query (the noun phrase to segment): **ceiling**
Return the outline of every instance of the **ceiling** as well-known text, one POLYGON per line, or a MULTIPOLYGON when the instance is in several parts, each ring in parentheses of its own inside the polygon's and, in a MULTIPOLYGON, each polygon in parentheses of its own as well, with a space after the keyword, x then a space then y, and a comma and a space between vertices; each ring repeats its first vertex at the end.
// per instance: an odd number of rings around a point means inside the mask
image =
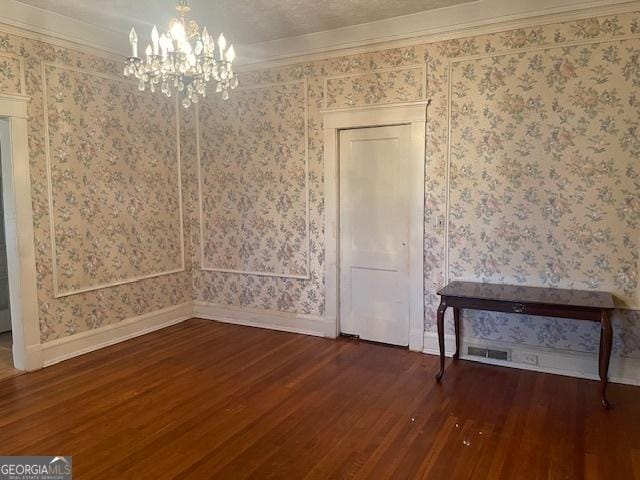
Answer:
MULTIPOLYGON (((330 30, 467 3, 474 0, 215 0, 191 0, 192 16, 215 33, 224 30, 226 36, 239 43, 250 44, 330 30)), ((102 28, 123 32, 128 32, 132 25, 140 26, 153 24, 165 25, 174 13, 175 0, 113 0, 106 2, 102 0, 18 0, 22 3, 60 14, 102 28)))

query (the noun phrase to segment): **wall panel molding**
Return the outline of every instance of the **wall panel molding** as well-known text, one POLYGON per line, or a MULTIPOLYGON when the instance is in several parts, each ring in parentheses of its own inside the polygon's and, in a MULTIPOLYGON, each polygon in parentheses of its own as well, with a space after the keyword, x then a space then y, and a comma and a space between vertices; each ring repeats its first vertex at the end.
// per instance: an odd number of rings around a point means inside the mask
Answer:
POLYGON ((305 152, 304 156, 305 188, 305 240, 304 244, 305 248, 304 252, 306 272, 303 276, 289 273, 220 268, 206 264, 204 252, 204 237, 205 239, 203 208, 203 186, 201 152, 201 134, 202 130, 199 109, 199 105, 196 111, 196 140, 197 162, 198 196, 198 217, 200 232, 199 244, 200 270, 233 274, 287 278, 306 280, 310 279, 310 228, 309 175, 309 118, 308 95, 308 81, 306 77, 301 80, 262 84, 238 88, 234 91, 241 91, 263 89, 302 83, 304 91, 304 132, 305 152))
MULTIPOLYGON (((350 106, 343 105, 328 107, 329 89, 329 83, 334 80, 338 80, 390 73, 395 73, 410 70, 420 70, 421 86, 422 95, 417 98, 403 100, 402 102, 396 101, 385 103, 377 103, 374 105, 382 105, 398 103, 406 103, 416 101, 427 100, 427 67, 426 63, 419 63, 417 64, 394 67, 389 67, 372 70, 364 72, 347 73, 343 74, 327 76, 323 77, 323 107, 325 110, 347 108, 350 106)), ((349 107, 359 107, 373 106, 372 105, 355 105, 349 107)))
MULTIPOLYGON (((491 58, 517 55, 535 52, 556 50, 573 47, 588 46, 609 43, 617 43, 625 41, 640 39, 640 34, 629 34, 606 38, 597 38, 572 41, 567 41, 560 44, 544 45, 538 45, 530 47, 504 50, 488 53, 455 57, 449 58, 447 68, 448 72, 446 89, 448 93, 447 106, 447 135, 445 197, 445 220, 443 238, 443 263, 444 285, 450 281, 450 253, 449 249, 450 237, 451 177, 452 123, 452 108, 454 88, 453 71, 454 65, 461 63, 491 58)), ((631 305, 615 306, 620 310, 640 310, 640 280, 638 284, 636 303, 631 305)), ((549 285, 533 284, 529 281, 527 285, 544 287, 549 285)), ((640 246, 640 234, 638 241, 640 246)), ((636 273, 640 278, 640 272, 636 273)))
POLYGON ((0 60, 6 59, 17 62, 19 66, 19 89, 16 91, 4 91, 1 93, 15 94, 25 96, 26 92, 25 68, 24 57, 23 57, 5 52, 0 52, 0 60))
POLYGON ((180 264, 178 268, 155 272, 144 275, 134 276, 120 280, 64 291, 60 290, 58 281, 59 275, 57 260, 56 237, 56 229, 53 205, 53 188, 50 143, 47 80, 47 67, 56 68, 135 86, 135 82, 114 76, 50 62, 42 62, 41 68, 43 89, 44 125, 45 143, 45 152, 48 194, 48 211, 50 227, 53 287, 54 298, 59 298, 136 282, 143 280, 181 272, 185 270, 184 223, 183 211, 182 172, 180 145, 180 121, 178 99, 175 99, 175 107, 176 135, 175 139, 176 149, 177 189, 179 208, 179 228, 180 264))

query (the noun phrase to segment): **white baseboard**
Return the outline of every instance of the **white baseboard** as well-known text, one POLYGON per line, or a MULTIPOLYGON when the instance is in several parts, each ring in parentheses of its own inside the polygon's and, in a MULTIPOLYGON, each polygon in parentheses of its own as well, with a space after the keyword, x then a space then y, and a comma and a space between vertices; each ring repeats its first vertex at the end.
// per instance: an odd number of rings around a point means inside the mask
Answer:
MULTIPOLYGON (((173 325, 194 317, 234 324, 330 338, 336 338, 335 322, 320 316, 257 309, 200 302, 187 302, 179 305, 125 320, 121 322, 38 345, 32 356, 38 360, 27 366, 26 370, 34 370, 49 365, 173 325)), ((482 363, 588 379, 598 380, 597 355, 580 352, 565 351, 543 347, 533 347, 519 344, 462 337, 461 358, 482 363), (467 345, 511 351, 511 360, 507 361, 471 356, 464 352, 467 345), (537 357, 537 365, 517 361, 532 356, 537 357)), ((611 360, 609 378, 611 382, 640 386, 640 359, 613 356, 611 360)), ((410 349, 436 355, 439 351, 437 334, 433 332, 422 332, 411 331, 410 336, 410 349)), ((450 357, 454 351, 454 336, 445 335, 446 354, 450 357)))
MULTIPOLYGON (((462 337, 460 358, 476 362, 568 376, 595 380, 599 380, 597 355, 588 353, 554 349, 546 347, 535 347, 506 342, 490 341, 472 337, 462 337), (469 345, 476 346, 482 348, 495 348, 501 350, 510 350, 512 360, 506 361, 468 355, 465 347, 469 345), (532 355, 537 356, 538 364, 534 365, 518 362, 516 358, 523 358, 532 355)), ((612 356, 609 371, 609 382, 617 383, 640 386, 640 359, 612 356)), ((424 353, 439 355, 438 339, 436 332, 424 332, 424 353)), ((445 348, 446 356, 451 357, 455 350, 455 339, 453 335, 445 335, 445 348)))
POLYGON ((124 321, 49 342, 41 345, 43 366, 49 366, 67 359, 74 357, 160 329, 182 322, 193 317, 193 302, 187 302, 182 304, 124 320, 124 321))
POLYGON ((412 351, 422 352, 424 348, 424 330, 410 330, 409 341, 409 349, 412 351))
POLYGON ((240 325, 271 329, 295 333, 331 338, 335 338, 335 323, 320 316, 301 314, 224 305, 201 302, 195 302, 193 311, 195 317, 240 325))

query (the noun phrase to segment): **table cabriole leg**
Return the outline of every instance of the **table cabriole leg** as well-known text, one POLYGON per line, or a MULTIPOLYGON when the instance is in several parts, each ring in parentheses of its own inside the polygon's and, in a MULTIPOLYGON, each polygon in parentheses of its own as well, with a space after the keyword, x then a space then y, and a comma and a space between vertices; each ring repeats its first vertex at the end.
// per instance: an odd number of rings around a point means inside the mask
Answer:
POLYGON ((447 307, 446 303, 443 299, 438 307, 437 314, 437 328, 439 345, 440 355, 440 369, 436 377, 436 381, 441 381, 444 373, 445 356, 444 327, 444 315, 447 307))
POLYGON ((456 349, 453 358, 457 360, 459 358, 460 346, 460 310, 458 307, 454 307, 453 310, 454 319, 455 341, 455 345, 456 349))
POLYGON ((608 376, 608 372, 612 347, 612 328, 608 310, 603 310, 601 317, 601 335, 600 344, 599 367, 599 373, 601 385, 601 400, 603 407, 609 409, 611 407, 606 395, 608 376))

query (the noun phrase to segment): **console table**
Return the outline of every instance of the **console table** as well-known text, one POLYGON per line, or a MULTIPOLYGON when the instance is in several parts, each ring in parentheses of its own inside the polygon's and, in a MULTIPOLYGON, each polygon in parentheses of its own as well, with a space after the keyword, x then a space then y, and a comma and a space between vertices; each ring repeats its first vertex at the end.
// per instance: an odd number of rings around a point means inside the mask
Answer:
POLYGON ((612 344, 612 332, 610 313, 615 307, 612 294, 603 292, 571 290, 505 285, 453 281, 436 293, 442 297, 437 313, 437 325, 440 355, 440 369, 435 379, 440 382, 444 373, 445 356, 444 337, 444 313, 449 306, 453 308, 456 351, 453 358, 458 360, 460 344, 460 308, 541 316, 568 318, 589 321, 600 322, 601 328, 599 355, 599 373, 601 385, 601 401, 604 408, 611 408, 606 396, 607 380, 612 344))

